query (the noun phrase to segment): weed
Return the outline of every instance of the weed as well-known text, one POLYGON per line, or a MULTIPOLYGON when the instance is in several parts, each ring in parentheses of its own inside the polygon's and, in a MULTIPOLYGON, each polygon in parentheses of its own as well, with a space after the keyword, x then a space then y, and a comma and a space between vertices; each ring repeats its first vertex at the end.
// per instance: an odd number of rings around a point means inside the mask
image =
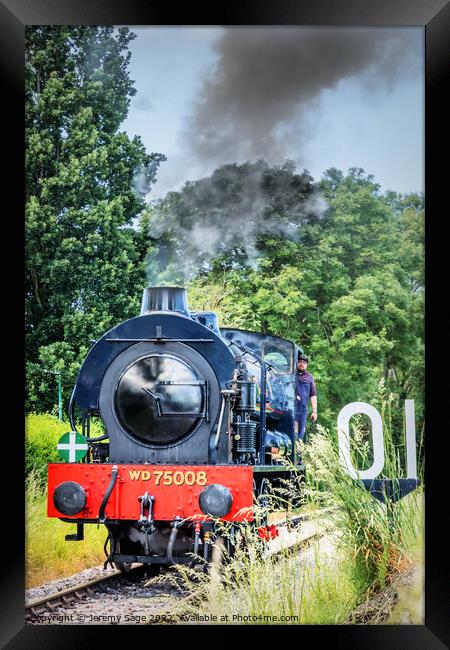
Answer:
MULTIPOLYGON (((307 471, 304 493, 312 502, 338 506, 331 516, 336 527, 341 532, 340 543, 353 559, 352 575, 355 583, 361 593, 382 588, 388 583, 392 575, 396 574, 410 562, 412 544, 419 534, 423 523, 421 514, 422 488, 395 503, 381 503, 365 490, 360 482, 352 479, 345 468, 340 464, 336 439, 318 426, 316 434, 312 436, 308 445, 301 445, 301 452, 307 471)), ((386 462, 382 478, 396 478, 402 475, 397 452, 389 426, 389 403, 387 403, 384 422, 388 424, 384 430, 386 462)), ((355 425, 352 443, 356 449, 355 456, 363 466, 370 466, 370 449, 362 431, 355 425)))

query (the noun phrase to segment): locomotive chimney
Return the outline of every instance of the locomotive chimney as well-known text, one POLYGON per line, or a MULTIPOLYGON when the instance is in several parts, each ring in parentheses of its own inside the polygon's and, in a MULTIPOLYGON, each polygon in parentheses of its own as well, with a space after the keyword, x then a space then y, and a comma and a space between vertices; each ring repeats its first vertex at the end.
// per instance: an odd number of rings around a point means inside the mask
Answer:
POLYGON ((148 287, 144 289, 142 300, 140 316, 157 311, 174 311, 182 314, 190 318, 190 314, 188 309, 186 289, 179 287, 148 287))

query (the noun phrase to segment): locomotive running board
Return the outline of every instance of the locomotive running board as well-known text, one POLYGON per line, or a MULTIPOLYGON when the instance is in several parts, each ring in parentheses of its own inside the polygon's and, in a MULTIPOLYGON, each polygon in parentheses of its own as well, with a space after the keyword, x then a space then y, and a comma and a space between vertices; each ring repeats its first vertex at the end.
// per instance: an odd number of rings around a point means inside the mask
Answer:
MULTIPOLYGON (((283 465, 256 465, 252 467, 254 473, 265 473, 290 472, 294 471, 292 467, 288 467, 283 465)), ((301 471, 305 468, 303 464, 299 464, 294 466, 295 470, 301 471)))

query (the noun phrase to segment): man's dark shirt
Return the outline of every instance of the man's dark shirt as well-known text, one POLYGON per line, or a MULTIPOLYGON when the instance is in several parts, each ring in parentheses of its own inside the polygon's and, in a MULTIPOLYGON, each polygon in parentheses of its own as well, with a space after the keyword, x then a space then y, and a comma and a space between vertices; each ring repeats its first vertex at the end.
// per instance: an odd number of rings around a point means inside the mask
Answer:
POLYGON ((296 379, 296 411, 307 410, 309 398, 317 395, 315 383, 313 376, 308 371, 300 372, 297 371, 296 379), (299 395, 300 400, 297 399, 299 395))

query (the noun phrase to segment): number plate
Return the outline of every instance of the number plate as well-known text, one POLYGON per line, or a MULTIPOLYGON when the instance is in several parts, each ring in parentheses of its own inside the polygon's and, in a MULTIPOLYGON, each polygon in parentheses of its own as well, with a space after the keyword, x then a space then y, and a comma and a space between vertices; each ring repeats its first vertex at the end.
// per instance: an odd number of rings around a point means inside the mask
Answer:
POLYGON ((180 486, 185 485, 192 486, 194 485, 203 486, 208 483, 208 479, 206 471, 202 470, 198 471, 190 470, 185 471, 179 470, 155 470, 151 471, 147 470, 129 470, 128 472, 130 480, 150 481, 151 484, 157 485, 168 485, 180 486))

